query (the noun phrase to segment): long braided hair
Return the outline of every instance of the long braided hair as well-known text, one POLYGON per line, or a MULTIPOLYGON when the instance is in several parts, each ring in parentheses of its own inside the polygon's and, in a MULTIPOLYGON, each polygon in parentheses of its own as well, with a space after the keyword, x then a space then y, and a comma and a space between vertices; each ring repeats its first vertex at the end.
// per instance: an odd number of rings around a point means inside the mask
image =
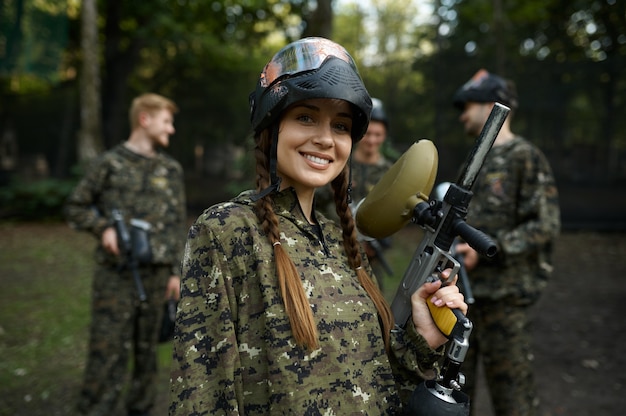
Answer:
MULTIPOLYGON (((273 209, 271 192, 257 200, 255 206, 256 214, 264 231, 273 247, 276 264, 276 270, 281 294, 296 343, 305 349, 313 350, 319 347, 317 327, 298 272, 293 262, 280 243, 280 236, 278 219, 273 209)), ((332 186, 335 196, 336 209, 343 232, 343 243, 348 259, 351 268, 356 271, 360 283, 374 303, 378 312, 385 346, 389 349, 390 332, 393 325, 393 318, 390 308, 381 292, 362 266, 360 244, 357 239, 354 222, 350 208, 347 202, 347 193, 349 178, 347 165, 339 176, 332 181, 332 186)), ((255 150, 257 181, 256 187, 258 191, 265 189, 270 185, 270 148, 274 139, 269 129, 265 129, 257 137, 255 150)))

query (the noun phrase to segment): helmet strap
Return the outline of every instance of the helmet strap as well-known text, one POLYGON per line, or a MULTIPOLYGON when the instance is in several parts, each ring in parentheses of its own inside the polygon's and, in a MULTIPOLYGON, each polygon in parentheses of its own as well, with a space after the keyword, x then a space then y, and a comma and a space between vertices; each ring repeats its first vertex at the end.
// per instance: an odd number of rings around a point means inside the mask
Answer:
POLYGON ((348 206, 352 201, 352 195, 351 197, 352 189, 352 152, 350 152, 349 159, 348 164, 349 162, 349 179, 347 189, 347 195, 346 197, 348 206))
POLYGON ((251 200, 255 202, 264 197, 276 191, 276 192, 280 190, 281 178, 277 174, 277 155, 278 133, 278 126, 276 123, 271 129, 271 135, 270 160, 270 185, 266 188, 255 195, 251 196, 251 200))

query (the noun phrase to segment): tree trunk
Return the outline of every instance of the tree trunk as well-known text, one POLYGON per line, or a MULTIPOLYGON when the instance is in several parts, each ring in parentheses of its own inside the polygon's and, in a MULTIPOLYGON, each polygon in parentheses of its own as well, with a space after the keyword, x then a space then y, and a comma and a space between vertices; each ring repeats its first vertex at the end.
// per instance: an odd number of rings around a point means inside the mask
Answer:
MULTIPOLYGON (((108 1, 104 10, 106 23, 104 29, 105 42, 104 47, 104 75, 103 79, 104 87, 102 95, 102 106, 104 143, 107 148, 112 147, 128 137, 127 121, 129 104, 128 95, 129 88, 128 79, 132 73, 139 58, 142 42, 142 38, 134 34, 125 35, 121 27, 121 23, 126 15, 122 2, 114 1, 108 1)), ((139 13, 134 16, 137 22, 138 27, 144 27, 153 16, 147 16, 139 13)))
POLYGON ((504 15, 501 0, 493 0, 493 18, 494 32, 493 30, 494 37, 493 39, 495 43, 495 67, 494 72, 502 76, 506 76, 505 67, 506 69, 506 51, 505 40, 506 36, 504 28, 504 15))
POLYGON ((80 111, 81 127, 78 139, 78 157, 80 165, 85 165, 95 158, 103 150, 101 133, 100 81, 97 12, 96 0, 83 0, 81 12, 82 35, 81 46, 83 57, 80 89, 81 107, 80 111))
POLYGON ((308 19, 306 19, 306 26, 303 32, 303 37, 312 36, 322 36, 320 37, 330 38, 332 34, 333 21, 332 0, 317 0, 317 8, 313 11, 308 19))

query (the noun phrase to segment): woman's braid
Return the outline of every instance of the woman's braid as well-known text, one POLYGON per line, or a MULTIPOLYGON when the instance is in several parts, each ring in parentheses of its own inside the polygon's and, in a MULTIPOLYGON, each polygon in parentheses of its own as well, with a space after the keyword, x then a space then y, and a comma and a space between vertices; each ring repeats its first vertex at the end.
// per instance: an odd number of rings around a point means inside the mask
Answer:
POLYGON ((356 271, 359 281, 374 303, 378 311, 382 327, 382 331, 385 343, 387 349, 389 349, 390 336, 390 332, 393 326, 394 320, 389 306, 380 290, 361 265, 362 263, 360 244, 357 238, 355 224, 351 210, 347 202, 348 176, 348 172, 349 166, 346 166, 339 176, 332 181, 331 185, 333 189, 336 209, 337 214, 340 218, 340 222, 343 233, 343 243, 351 267, 356 271))
MULTIPOLYGON (((312 350, 318 347, 318 334, 312 311, 302 285, 301 278, 293 262, 281 245, 278 219, 274 211, 270 194, 257 201, 255 207, 257 216, 273 247, 278 281, 286 313, 289 318, 294 338, 297 344, 307 349, 312 350)), ((271 137, 266 130, 260 136, 255 152, 257 171, 257 191, 261 191, 271 184, 268 169, 269 163, 268 153, 271 143, 271 137)))

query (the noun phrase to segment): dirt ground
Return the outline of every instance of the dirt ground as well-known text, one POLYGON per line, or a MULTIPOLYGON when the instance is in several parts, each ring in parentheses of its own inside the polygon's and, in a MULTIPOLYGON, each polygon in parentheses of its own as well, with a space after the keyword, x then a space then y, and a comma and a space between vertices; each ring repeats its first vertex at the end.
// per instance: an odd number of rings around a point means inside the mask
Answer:
MULTIPOLYGON (((535 366, 541 404, 539 416, 609 416, 626 414, 626 356, 621 348, 626 344, 626 329, 620 307, 626 300, 626 264, 621 261, 626 259, 626 232, 569 232, 563 232, 556 245, 555 261, 556 267, 554 277, 544 295, 534 307, 535 366)), ((57 397, 51 402, 43 403, 41 414, 62 414, 55 407, 59 403, 73 402, 76 396, 79 380, 67 380, 66 397, 57 397)), ((153 415, 162 416, 167 414, 167 391, 168 375, 165 367, 161 370, 159 403, 153 415)), ((494 416, 488 402, 488 393, 482 387, 479 397, 473 405, 477 415, 494 416)), ((7 412, 0 409, 0 415, 25 415, 18 410, 7 412)), ((0 278, 20 279, 20 276, 0 276, 0 278)), ((54 227, 53 232, 58 232, 60 227, 54 227)), ((47 232, 43 226, 40 233, 47 232)))
MULTIPOLYGON (((626 358, 621 348, 626 341, 626 329, 620 307, 626 300, 626 283, 622 280, 626 272, 626 265, 622 262, 626 256, 626 233, 565 232, 560 236, 555 249, 555 274, 544 295, 533 308, 535 356, 535 373, 541 401, 540 416, 609 416, 626 414, 626 358)), ((488 404, 486 391, 482 388, 482 393, 473 406, 480 416, 492 416, 493 412, 488 404)))

